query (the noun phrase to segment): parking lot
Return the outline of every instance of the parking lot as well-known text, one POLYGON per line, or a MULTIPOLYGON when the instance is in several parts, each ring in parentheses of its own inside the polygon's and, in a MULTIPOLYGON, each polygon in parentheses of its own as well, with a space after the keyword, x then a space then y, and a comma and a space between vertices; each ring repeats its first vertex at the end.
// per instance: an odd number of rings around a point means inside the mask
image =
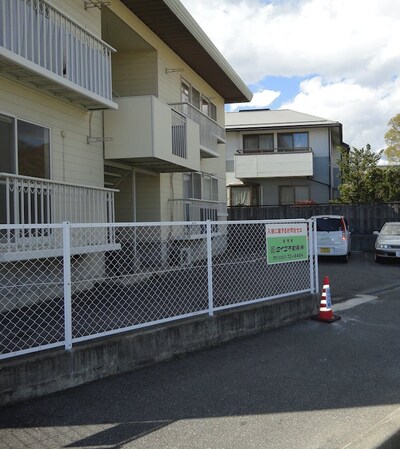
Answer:
POLYGON ((382 291, 400 286, 400 262, 391 260, 383 263, 375 263, 372 253, 357 252, 353 252, 348 263, 344 263, 332 257, 323 257, 319 258, 319 289, 321 292, 324 276, 329 276, 330 286, 333 305, 336 302, 341 302, 360 294, 366 294, 375 295, 382 291))

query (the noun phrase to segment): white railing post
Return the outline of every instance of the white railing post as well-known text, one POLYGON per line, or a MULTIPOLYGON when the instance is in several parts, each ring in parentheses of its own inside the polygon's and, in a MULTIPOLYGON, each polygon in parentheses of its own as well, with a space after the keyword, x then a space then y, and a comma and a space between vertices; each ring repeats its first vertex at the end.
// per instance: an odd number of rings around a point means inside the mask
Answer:
POLYGON ((213 316, 214 312, 213 297, 213 289, 212 266, 212 241, 211 224, 210 220, 207 220, 206 228, 207 230, 207 260, 208 282, 208 306, 209 316, 213 316))
POLYGON ((69 222, 63 222, 63 262, 64 296, 64 319, 65 349, 69 351, 72 347, 72 311, 71 298, 72 294, 71 275, 71 245, 70 236, 71 228, 69 222))

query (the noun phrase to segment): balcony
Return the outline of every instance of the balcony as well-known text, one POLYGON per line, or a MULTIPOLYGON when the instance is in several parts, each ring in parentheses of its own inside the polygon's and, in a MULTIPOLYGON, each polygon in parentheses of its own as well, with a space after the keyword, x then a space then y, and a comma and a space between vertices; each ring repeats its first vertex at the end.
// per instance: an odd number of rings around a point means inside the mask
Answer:
POLYGON ((294 149, 251 150, 238 150, 234 156, 235 170, 235 177, 239 179, 254 178, 300 177, 313 176, 313 154, 311 148, 298 148, 294 149))
POLYGON ((200 145, 201 157, 204 158, 219 157, 218 150, 218 143, 226 143, 226 137, 225 130, 216 122, 189 103, 184 102, 182 103, 176 103, 170 104, 170 106, 199 125, 200 137, 200 145))
POLYGON ((110 108, 115 109, 116 105, 112 100, 111 55, 115 50, 92 34, 44 0, 1 0, 0 5, 0 64, 1 76, 7 77, 55 96, 58 98, 89 110, 110 108))
POLYGON ((110 138, 105 144, 105 160, 130 164, 159 173, 168 172, 200 171, 199 133, 197 125, 191 121, 187 117, 163 103, 153 96, 117 97, 118 111, 105 111, 105 134, 110 138))
MULTIPOLYGON (((206 223, 199 225, 198 221, 205 222, 209 220, 214 222, 220 220, 226 220, 227 216, 227 207, 226 203, 216 201, 195 199, 179 199, 169 200, 171 212, 172 221, 176 221, 180 222, 184 221, 189 222, 197 222, 194 224, 192 223, 185 228, 184 232, 180 232, 175 235, 175 240, 193 240, 206 238, 206 223)), ((215 235, 218 233, 218 225, 214 223, 212 226, 212 234, 215 235)))
MULTIPOLYGON (((62 255, 62 228, 54 229, 51 225, 68 221, 74 223, 107 223, 114 222, 114 196, 115 190, 69 184, 65 183, 4 173, 0 173, 0 196, 1 202, 4 206, 0 211, 0 223, 5 223, 5 227, 0 224, 0 262, 22 260, 44 257, 57 257, 62 255)), ((89 227, 87 233, 83 232, 78 244, 72 250, 72 254, 78 254, 116 249, 118 245, 115 244, 114 232, 103 227, 102 231, 94 233, 89 227)))

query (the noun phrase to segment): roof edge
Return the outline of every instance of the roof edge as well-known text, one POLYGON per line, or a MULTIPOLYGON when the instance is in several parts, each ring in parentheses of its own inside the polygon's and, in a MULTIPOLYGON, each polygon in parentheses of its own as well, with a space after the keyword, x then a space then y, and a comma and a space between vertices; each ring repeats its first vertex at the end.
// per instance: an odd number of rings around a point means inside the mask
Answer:
POLYGON ((251 101, 253 94, 251 91, 228 62, 195 20, 179 0, 162 0, 167 6, 181 22, 191 34, 223 71, 241 93, 243 97, 243 102, 251 101))

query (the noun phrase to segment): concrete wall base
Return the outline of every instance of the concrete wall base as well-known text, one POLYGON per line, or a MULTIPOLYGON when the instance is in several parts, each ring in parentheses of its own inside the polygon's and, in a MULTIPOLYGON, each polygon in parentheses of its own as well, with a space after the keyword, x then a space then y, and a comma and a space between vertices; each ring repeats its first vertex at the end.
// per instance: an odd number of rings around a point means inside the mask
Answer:
POLYGON ((277 299, 255 305, 217 313, 212 317, 202 316, 123 334, 74 346, 72 350, 51 350, 0 362, 0 405, 5 405, 45 395, 113 375, 128 372, 157 362, 169 360, 176 356, 213 346, 229 341, 286 325, 310 317, 318 312, 319 298, 315 295, 302 295, 294 297, 277 299))

